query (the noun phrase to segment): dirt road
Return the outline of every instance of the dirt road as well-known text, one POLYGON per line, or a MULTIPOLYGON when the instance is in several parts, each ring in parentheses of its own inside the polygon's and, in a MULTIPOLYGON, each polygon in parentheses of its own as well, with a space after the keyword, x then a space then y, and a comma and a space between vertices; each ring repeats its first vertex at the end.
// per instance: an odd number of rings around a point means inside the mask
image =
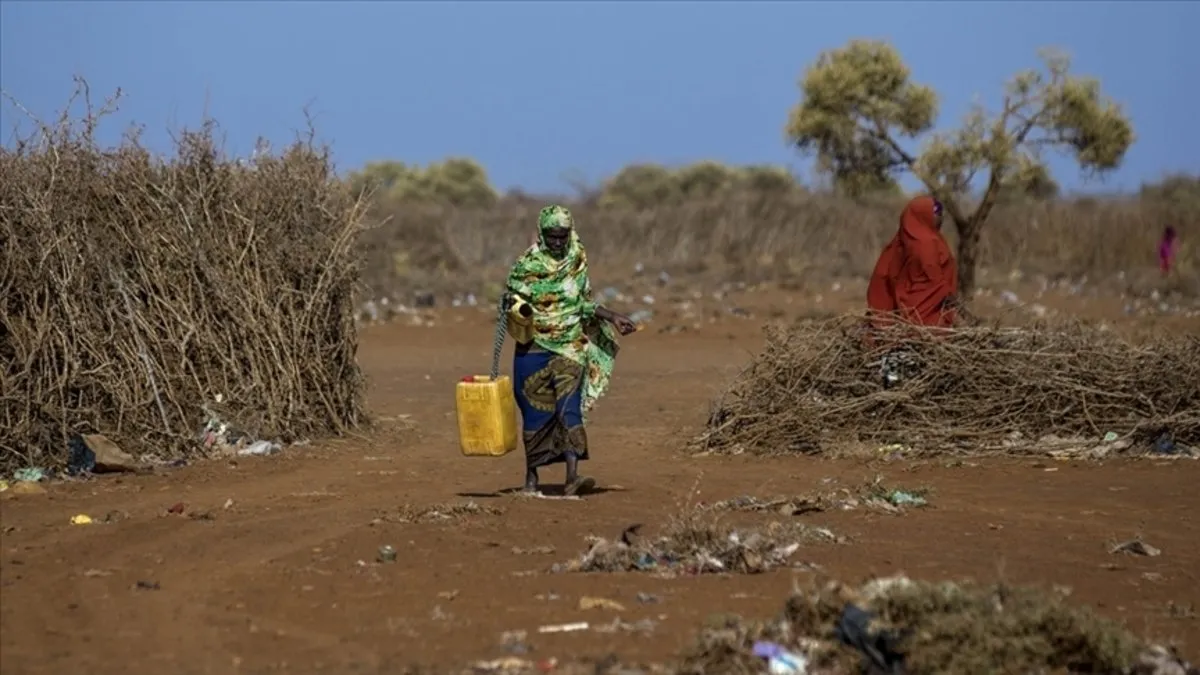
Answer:
POLYGON ((1069 586, 1073 600, 1094 605, 1140 634, 1180 640, 1188 657, 1200 657, 1200 620, 1178 608, 1200 604, 1200 462, 1092 464, 985 461, 964 466, 804 459, 689 458, 679 455, 680 443, 703 424, 711 396, 759 344, 759 321, 728 321, 691 334, 640 333, 626 340, 612 388, 593 416, 591 472, 606 490, 578 502, 522 499, 498 492, 518 485, 523 471, 519 452, 498 460, 464 459, 456 448, 452 385, 459 377, 487 369, 491 318, 480 311, 448 311, 436 328, 393 325, 366 330, 360 359, 371 380, 371 406, 385 421, 370 437, 320 443, 272 457, 198 463, 163 475, 50 485, 48 494, 5 498, 2 505, 3 539, 0 560, 0 669, 7 675, 27 673, 134 673, 385 672, 410 663, 449 665, 502 655, 501 632, 527 629, 536 657, 619 656, 635 661, 667 659, 685 645, 707 616, 721 611, 764 616, 777 612, 797 572, 662 579, 636 574, 549 574, 548 567, 583 551, 587 534, 612 537, 630 523, 644 523, 650 533, 688 499, 710 501, 742 495, 796 494, 881 474, 892 484, 932 487, 931 507, 896 516, 858 510, 800 516, 848 538, 848 542, 808 545, 795 555, 848 582, 872 573, 904 572, 922 578, 964 577, 1069 586), (538 636, 537 626, 583 620, 602 625, 618 615, 610 610, 579 610, 583 595, 612 598, 628 606, 622 619, 659 621, 650 634, 584 632, 538 636), (469 501, 504 511, 433 524, 395 522, 397 508, 469 501), (1109 555, 1105 543, 1137 535, 1164 551, 1158 558, 1109 555), (372 564, 383 543, 399 550, 396 564, 372 564), (79 512, 114 522, 86 526, 68 524, 79 512), (521 553, 513 548, 554 547, 554 553, 521 553), (639 603, 637 593, 657 595, 661 603, 639 603), (401 415, 411 416, 418 430, 405 432, 401 415), (184 515, 165 513, 182 501, 184 515))

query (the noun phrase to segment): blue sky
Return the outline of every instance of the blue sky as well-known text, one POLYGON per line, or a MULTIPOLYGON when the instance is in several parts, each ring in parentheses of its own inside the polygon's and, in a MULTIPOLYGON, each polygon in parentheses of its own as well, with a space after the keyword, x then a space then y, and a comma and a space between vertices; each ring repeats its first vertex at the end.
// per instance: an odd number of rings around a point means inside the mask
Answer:
MULTIPOLYGON (((197 123, 206 111, 219 121, 231 152, 248 154, 257 136, 284 143, 304 123, 303 108, 310 103, 322 138, 332 143, 339 168, 350 169, 376 158, 423 163, 454 155, 475 157, 485 165, 496 185, 538 191, 561 190, 567 175, 595 182, 634 160, 676 163, 705 159, 736 163, 779 162, 803 173, 809 164, 784 145, 782 128, 787 111, 798 99, 797 79, 819 52, 856 37, 889 39, 900 49, 918 80, 933 86, 943 98, 939 126, 956 123, 974 96, 993 101, 1009 74, 1036 64, 1036 49, 1053 44, 1072 52, 1078 72, 1100 77, 1107 91, 1131 112, 1139 138, 1121 169, 1102 184, 1084 183, 1069 163, 1054 163, 1059 182, 1072 189, 1134 188, 1169 171, 1200 172, 1200 88, 1191 83, 1200 78, 1200 3, 1190 2, 611 2, 148 2, 2 0, 0 4, 0 86, 36 114, 50 117, 68 101, 73 73, 86 76, 95 95, 121 87, 126 94, 120 114, 105 129, 113 141, 133 120, 146 126, 146 142, 157 151, 170 148, 168 130, 197 123)), ((20 115, 4 104, 0 119, 6 140, 20 115)))

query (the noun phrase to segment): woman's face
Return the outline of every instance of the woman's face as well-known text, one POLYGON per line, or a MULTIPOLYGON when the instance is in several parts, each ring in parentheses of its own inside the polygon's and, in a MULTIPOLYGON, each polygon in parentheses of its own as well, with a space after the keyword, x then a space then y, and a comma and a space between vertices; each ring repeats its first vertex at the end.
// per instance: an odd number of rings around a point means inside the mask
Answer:
POLYGON ((544 231, 542 235, 545 246, 551 255, 559 257, 565 254, 569 244, 570 238, 570 229, 566 228, 553 228, 544 231))

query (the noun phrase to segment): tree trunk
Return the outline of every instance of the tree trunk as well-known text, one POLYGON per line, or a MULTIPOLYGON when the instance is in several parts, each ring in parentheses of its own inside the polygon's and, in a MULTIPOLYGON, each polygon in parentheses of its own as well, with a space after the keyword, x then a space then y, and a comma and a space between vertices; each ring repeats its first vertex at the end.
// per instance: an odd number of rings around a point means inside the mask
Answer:
POLYGON ((975 217, 954 222, 959 235, 958 246, 957 274, 958 278, 958 297, 964 304, 968 304, 972 298, 975 290, 977 268, 981 237, 981 223, 979 218, 975 217))

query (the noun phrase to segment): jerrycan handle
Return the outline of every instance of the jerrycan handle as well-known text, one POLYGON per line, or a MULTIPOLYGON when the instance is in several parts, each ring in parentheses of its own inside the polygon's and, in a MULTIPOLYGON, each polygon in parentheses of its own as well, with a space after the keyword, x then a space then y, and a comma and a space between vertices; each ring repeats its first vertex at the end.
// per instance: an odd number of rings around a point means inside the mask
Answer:
POLYGON ((499 376, 499 364, 507 331, 507 314, 510 304, 510 298, 508 293, 504 293, 501 297, 498 306, 498 310, 496 322, 490 376, 493 381, 499 376))

